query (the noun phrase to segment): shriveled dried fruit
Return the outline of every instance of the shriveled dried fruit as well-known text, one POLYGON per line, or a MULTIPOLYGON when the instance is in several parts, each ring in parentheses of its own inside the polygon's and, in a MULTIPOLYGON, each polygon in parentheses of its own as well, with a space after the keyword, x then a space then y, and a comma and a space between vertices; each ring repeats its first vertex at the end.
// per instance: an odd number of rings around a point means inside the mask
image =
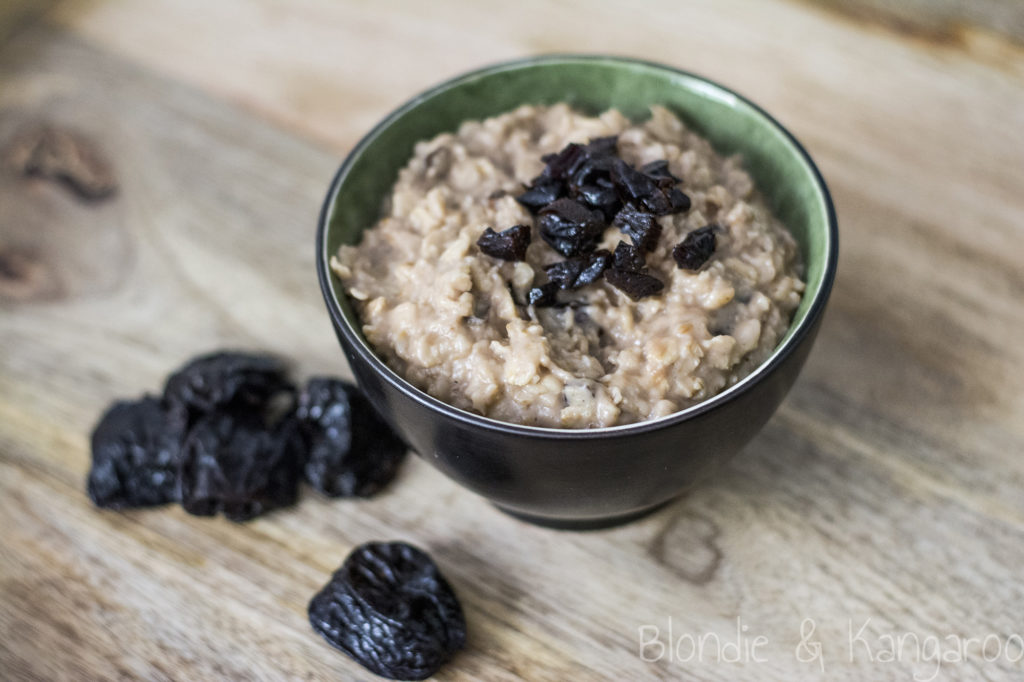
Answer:
POLYGON ((622 194, 624 202, 632 202, 636 204, 643 202, 655 194, 660 194, 660 188, 657 182, 622 159, 617 159, 612 169, 612 179, 622 194))
POLYGON ((374 674, 397 680, 420 680, 435 674, 466 642, 466 625, 461 606, 452 588, 426 553, 408 544, 400 542, 381 543, 375 542, 362 545, 353 550, 329 581, 309 602, 308 614, 311 625, 328 643, 344 652, 374 674))
POLYGON ((665 176, 652 177, 634 168, 620 158, 612 169, 612 179, 618 187, 624 203, 630 203, 658 216, 688 210, 690 203, 689 197, 667 182, 665 176))
POLYGON ((600 211, 606 221, 615 215, 621 205, 616 191, 612 182, 600 176, 591 183, 578 186, 573 191, 574 198, 588 207, 600 211))
POLYGON ((656 277, 640 272, 628 270, 622 270, 612 267, 605 272, 605 278, 608 282, 628 295, 635 301, 659 293, 664 287, 664 283, 656 277))
POLYGON ((563 195, 565 186, 562 180, 544 176, 540 176, 534 180, 529 189, 515 199, 534 214, 563 195))
POLYGON ((286 376, 286 366, 281 360, 271 355, 226 351, 222 351, 195 358, 169 377, 164 390, 164 400, 171 409, 185 408, 193 417, 230 404, 242 404, 252 406, 263 406, 273 395, 293 388, 286 376))
POLYGON ((635 245, 628 244, 620 241, 616 248, 613 257, 613 264, 615 268, 622 270, 639 272, 645 269, 646 265, 644 256, 641 250, 635 245))
POLYGON ((525 225, 516 225, 500 232, 494 231, 491 227, 487 227, 476 243, 483 253, 496 258, 512 261, 521 261, 525 259, 527 249, 531 240, 531 228, 525 225))
POLYGON ((606 250, 598 250, 591 253, 574 257, 546 266, 544 270, 549 280, 557 285, 559 289, 567 290, 576 289, 598 280, 611 263, 611 254, 606 250))
MULTIPOLYGON (((657 217, 689 210, 691 199, 676 186, 681 180, 670 172, 668 161, 653 161, 637 169, 617 155, 617 136, 592 139, 587 145, 571 143, 557 153, 544 156, 545 168, 517 200, 538 216, 537 221, 541 238, 568 260, 547 266, 548 282, 530 289, 527 295, 528 303, 537 306, 557 305, 556 293, 560 289, 573 289, 591 283, 604 273, 609 282, 636 300, 660 292, 665 286, 657 277, 646 273, 643 253, 654 250, 663 231, 657 217), (596 259, 585 256, 595 251, 610 221, 632 239, 635 249, 616 251, 614 264, 609 271, 609 256, 604 252, 596 259)), ((492 239, 498 236, 491 232, 485 237, 492 239)))
POLYGON ((557 300, 556 296, 559 289, 558 285, 554 282, 550 281, 532 288, 528 291, 527 298, 528 304, 540 307, 550 306, 555 304, 557 300))
POLYGON ((614 224, 630 237, 634 245, 645 251, 653 251, 662 232, 662 227, 653 214, 639 209, 631 205, 627 205, 620 210, 615 217, 614 224))
POLYGON ((556 180, 567 181, 587 156, 587 152, 584 146, 575 143, 571 143, 557 153, 546 155, 541 158, 547 164, 542 173, 542 177, 548 177, 556 180))
POLYGON ((136 401, 115 402, 101 418, 91 436, 92 464, 87 483, 88 494, 96 506, 115 509, 161 505, 178 499, 178 469, 180 457, 180 433, 168 418, 158 399, 148 396, 136 401))
POLYGON ((690 209, 692 203, 690 197, 677 188, 672 187, 667 190, 667 194, 671 207, 671 213, 685 212, 690 209))
POLYGON ((672 174, 669 170, 667 160, 657 160, 641 166, 640 171, 656 181, 660 186, 673 186, 681 181, 680 179, 672 174))
POLYGON ((712 255, 716 247, 717 241, 715 233, 716 225, 707 225, 689 232, 684 239, 673 248, 672 255, 680 268, 691 270, 697 270, 703 266, 712 255))
POLYGON ((245 408, 221 408, 202 417, 191 429, 182 448, 180 478, 182 506, 191 514, 206 516, 222 513, 232 521, 244 521, 273 509, 291 505, 296 501, 299 472, 302 465, 304 449, 297 421, 290 418, 273 428, 267 427, 262 416, 245 408))
POLYGON ((311 379, 300 394, 296 414, 300 422, 308 448, 304 471, 306 480, 319 492, 332 497, 367 497, 376 493, 393 479, 407 452, 407 447, 381 418, 356 386, 335 378, 317 377, 311 379))
POLYGON ((539 226, 541 237, 558 252, 564 256, 573 256, 583 252, 592 251, 603 233, 605 225, 602 213, 588 208, 573 200, 562 197, 540 211, 539 226))

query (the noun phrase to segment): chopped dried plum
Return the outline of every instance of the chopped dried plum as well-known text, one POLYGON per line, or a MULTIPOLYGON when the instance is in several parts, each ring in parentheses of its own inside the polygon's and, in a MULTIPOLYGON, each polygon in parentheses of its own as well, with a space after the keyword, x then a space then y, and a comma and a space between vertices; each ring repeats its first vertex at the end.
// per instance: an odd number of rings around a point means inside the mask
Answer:
POLYGON ((673 248, 672 255, 680 268, 691 270, 697 270, 703 266, 713 253, 717 244, 714 225, 707 225, 689 232, 684 239, 673 248))
POLYGON ((527 296, 528 304, 540 307, 550 306, 555 304, 557 300, 556 295, 559 289, 558 285, 554 282, 548 282, 534 287, 529 290, 527 296))
POLYGON ((631 203, 658 216, 689 209, 689 198, 683 193, 669 184, 664 177, 653 178, 638 170, 619 158, 612 170, 612 180, 616 183, 624 203, 631 203))
POLYGON ((590 184, 584 184, 575 188, 574 193, 574 198, 593 209, 600 211, 605 221, 614 216, 621 206, 617 193, 612 182, 606 178, 598 177, 590 184))
POLYGON ((611 254, 606 250, 598 250, 591 253, 574 257, 546 266, 544 270, 549 280, 562 290, 576 289, 591 283, 600 278, 611 262, 611 254))
MULTIPOLYGON (((530 289, 527 295, 529 304, 540 306, 557 305, 557 290, 574 289, 594 281, 604 273, 611 283, 636 300, 664 289, 664 282, 645 272, 644 252, 655 250, 663 229, 657 217, 689 210, 691 199, 676 186, 681 180, 670 172, 667 160, 652 161, 638 169, 617 155, 617 136, 591 139, 586 145, 569 144, 557 153, 544 155, 545 168, 517 200, 538 216, 536 220, 542 239, 568 260, 545 267, 549 281, 530 289), (609 222, 620 228, 631 240, 635 248, 621 243, 613 259, 605 254, 596 259, 584 256, 595 251, 609 222), (609 270, 609 260, 616 261, 609 270)), ((499 236, 490 231, 484 235, 489 239, 499 236)))
POLYGON ((96 506, 115 509, 160 505, 178 500, 178 473, 181 432, 174 426, 156 398, 146 396, 139 400, 115 402, 102 416, 91 436, 92 464, 87 483, 88 494, 96 506))
POLYGON ((431 558, 421 550, 402 542, 371 542, 355 548, 328 582, 309 602, 308 615, 311 627, 330 644, 345 653, 374 674, 397 680, 422 680, 434 674, 466 643, 466 622, 458 598, 431 558))
POLYGON ((245 521, 270 510, 293 504, 297 497, 297 486, 304 453, 304 448, 296 419, 288 418, 274 428, 268 428, 261 414, 237 406, 229 408, 221 408, 202 417, 191 429, 182 447, 180 478, 182 507, 189 513, 202 516, 210 516, 220 512, 234 522, 245 521))
POLYGON ((477 241, 477 245, 483 253, 496 258, 512 261, 521 261, 525 259, 527 249, 531 240, 531 228, 525 225, 516 225, 500 232, 494 231, 491 227, 487 227, 477 241))
POLYGON ((393 479, 407 452, 407 446, 380 417, 356 386, 335 378, 317 377, 309 380, 299 397, 296 413, 302 427, 308 448, 304 471, 306 480, 319 492, 332 497, 367 497, 376 493, 393 479))
POLYGON ((636 300, 659 293, 664 287, 664 283, 656 277, 645 273, 628 270, 622 270, 614 267, 605 271, 605 278, 608 282, 628 295, 631 299, 636 300))
POLYGON ((193 418, 199 415, 233 403, 255 406, 265 405, 274 394, 293 389, 286 376, 286 366, 281 360, 271 355, 226 351, 222 351, 195 358, 169 377, 164 390, 164 399, 167 405, 173 409, 185 408, 193 418))
POLYGON ((658 192, 659 186, 655 181, 645 174, 639 171, 622 159, 617 159, 612 168, 612 179, 622 191, 624 202, 640 202, 649 196, 658 192))
POLYGON ((557 153, 543 156, 542 160, 546 165, 541 176, 563 181, 567 180, 587 157, 586 149, 582 145, 571 143, 557 153))
POLYGON ((680 179, 673 175, 669 170, 667 160, 657 160, 641 166, 640 171, 656 181, 660 186, 672 186, 680 182, 680 179))
POLYGON ((529 189, 515 199, 534 214, 564 194, 565 187, 564 181, 542 175, 535 179, 529 189))
POLYGON ((639 272, 645 269, 646 265, 645 259, 641 250, 634 243, 633 245, 620 241, 616 248, 613 257, 613 265, 616 269, 630 271, 639 272))
POLYGON ((667 195, 671 208, 670 213, 685 212, 691 207, 691 201, 690 197, 677 188, 672 187, 667 190, 667 195))
POLYGON ((541 237, 558 252, 564 256, 572 256, 594 249, 605 228, 604 218, 601 212, 592 210, 573 200, 566 198, 562 198, 553 202, 540 211, 539 225, 541 237))
POLYGON ((646 211, 640 210, 630 204, 620 210, 615 217, 613 224, 618 227, 629 236, 634 244, 644 251, 653 251, 662 232, 662 227, 654 215, 646 211))
POLYGON ((613 135, 604 137, 592 138, 584 147, 585 151, 588 158, 597 158, 615 155, 617 151, 618 135, 613 135))

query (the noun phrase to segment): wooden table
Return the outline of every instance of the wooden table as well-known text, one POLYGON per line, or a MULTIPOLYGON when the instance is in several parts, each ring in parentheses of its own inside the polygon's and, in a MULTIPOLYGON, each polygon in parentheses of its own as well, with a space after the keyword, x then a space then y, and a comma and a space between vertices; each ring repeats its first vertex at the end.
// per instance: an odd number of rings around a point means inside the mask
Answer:
POLYGON ((355 544, 372 539, 408 539, 432 552, 463 600, 471 633, 467 646, 438 680, 738 680, 1024 680, 1024 304, 1024 54, 1019 3, 935 3, 932 14, 881 14, 866 0, 852 13, 791 2, 644 2, 629 11, 606 3, 522 1, 509 12, 473 2, 373 3, 170 0, 47 3, 7 0, 0 15, 0 150, 38 121, 79 132, 110 160, 119 188, 109 200, 83 202, 61 184, 25 176, 5 161, 0 184, 0 679, 366 679, 371 676, 311 633, 305 603, 355 544), (403 99, 444 77, 496 60, 551 51, 598 51, 643 56, 709 75, 761 102, 805 142, 833 189, 842 231, 839 276, 815 351, 795 389, 764 431, 716 479, 639 523, 601 532, 564 533, 517 523, 415 459, 385 493, 367 502, 327 501, 307 492, 299 506, 244 525, 187 516, 178 508, 122 513, 96 511, 84 495, 89 430, 109 400, 157 390, 167 372, 193 354, 224 346, 266 349, 294 358, 300 373, 347 373, 315 283, 312 239, 317 211, 338 160, 372 124, 403 99))

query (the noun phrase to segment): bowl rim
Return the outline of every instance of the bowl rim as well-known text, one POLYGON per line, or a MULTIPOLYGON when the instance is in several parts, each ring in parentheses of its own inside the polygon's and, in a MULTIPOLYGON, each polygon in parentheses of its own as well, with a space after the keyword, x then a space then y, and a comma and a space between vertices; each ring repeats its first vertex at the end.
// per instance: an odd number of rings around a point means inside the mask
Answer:
POLYGON ((506 60, 465 72, 445 80, 417 94, 390 112, 358 141, 340 165, 330 185, 319 215, 316 238, 316 262, 320 289, 336 330, 340 330, 357 356, 393 387, 416 402, 464 424, 512 435, 561 439, 586 439, 619 437, 659 430, 697 417, 737 398, 749 391, 787 359, 812 331, 822 314, 834 283, 838 260, 838 231, 837 218, 831 195, 822 175, 807 151, 791 132, 760 106, 733 90, 701 75, 649 60, 614 55, 555 53, 506 60), (751 109, 773 127, 790 143, 810 172, 827 214, 826 257, 821 282, 802 320, 787 330, 787 334, 771 355, 748 375, 729 388, 696 404, 665 416, 628 424, 580 429, 537 426, 507 422, 477 414, 447 403, 418 388, 388 366, 349 322, 332 292, 330 261, 332 254, 327 253, 327 235, 337 194, 356 160, 384 129, 426 100, 462 83, 505 71, 533 65, 588 62, 607 62, 648 67, 700 82, 708 88, 702 95, 733 98, 751 109))

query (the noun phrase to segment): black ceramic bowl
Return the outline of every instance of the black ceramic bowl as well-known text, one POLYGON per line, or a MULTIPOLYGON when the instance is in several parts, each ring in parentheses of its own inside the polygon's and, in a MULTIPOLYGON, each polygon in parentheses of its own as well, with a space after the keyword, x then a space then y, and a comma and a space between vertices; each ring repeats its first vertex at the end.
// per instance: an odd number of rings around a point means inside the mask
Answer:
POLYGON ((813 344, 835 275, 838 241, 835 213, 825 183, 803 147, 777 122, 750 101, 706 79, 657 64, 604 56, 548 56, 500 64, 460 76, 415 97, 382 120, 352 151, 333 180, 320 216, 316 257, 320 283, 335 330, 355 376, 369 398, 419 455, 456 481, 509 512, 537 523, 567 527, 610 525, 639 515, 679 495, 737 453, 764 425, 793 384, 813 344), (463 121, 496 115, 526 103, 549 104, 561 101, 593 114, 615 106, 630 118, 645 118, 649 104, 663 104, 711 141, 720 153, 739 153, 775 212, 798 240, 806 266, 807 289, 790 329, 769 359, 749 376, 711 399, 669 416, 635 424, 587 430, 565 430, 518 425, 489 419, 448 405, 419 390, 386 366, 364 339, 359 322, 339 280, 331 272, 328 261, 341 244, 357 244, 362 230, 374 224, 399 169, 410 159, 415 142, 455 129, 463 121))

